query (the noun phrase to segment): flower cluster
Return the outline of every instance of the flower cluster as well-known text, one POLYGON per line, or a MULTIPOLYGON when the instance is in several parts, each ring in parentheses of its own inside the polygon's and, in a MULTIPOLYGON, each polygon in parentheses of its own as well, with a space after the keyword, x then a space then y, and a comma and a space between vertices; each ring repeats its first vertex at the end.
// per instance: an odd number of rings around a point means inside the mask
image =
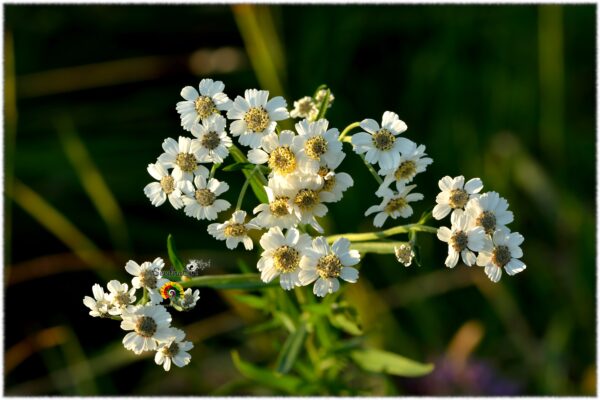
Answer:
POLYGON ((378 174, 385 177, 375 195, 382 198, 382 202, 366 210, 365 216, 375 213, 374 227, 382 227, 388 217, 395 219, 399 217, 408 218, 413 214, 413 210, 409 203, 423 199, 423 195, 419 193, 410 193, 417 185, 406 185, 414 179, 417 174, 426 170, 427 166, 434 161, 426 156, 424 145, 418 145, 412 141, 399 135, 407 130, 407 126, 395 113, 387 111, 383 114, 381 127, 377 121, 370 119, 364 119, 359 126, 367 132, 358 132, 352 136, 351 142, 356 153, 364 157, 365 162, 379 166, 378 174), (394 182, 396 190, 389 188, 394 182))
POLYGON ((514 218, 512 212, 508 210, 509 203, 495 191, 480 194, 484 183, 478 178, 474 178, 466 182, 463 176, 452 177, 446 176, 438 182, 441 191, 436 198, 436 205, 433 210, 433 217, 439 220, 451 213, 451 228, 445 227, 439 228, 437 235, 440 240, 448 243, 448 255, 445 261, 446 266, 452 268, 456 265, 460 257, 467 266, 475 264, 484 267, 484 271, 491 281, 496 282, 500 280, 503 268, 510 276, 525 270, 526 266, 520 259, 523 253, 520 247, 524 240, 523 236, 517 232, 510 232, 506 225, 512 222, 514 218))
POLYGON ((157 258, 151 262, 145 262, 140 265, 131 260, 126 263, 125 270, 133 276, 130 289, 128 284, 113 280, 107 283, 108 294, 98 283, 92 286, 93 297, 87 296, 82 301, 90 310, 89 314, 94 317, 108 318, 121 320, 121 328, 126 331, 131 331, 124 336, 123 343, 125 348, 139 354, 145 351, 155 351, 155 361, 158 365, 162 365, 165 371, 169 371, 172 363, 179 367, 187 365, 190 361, 192 356, 187 352, 193 348, 192 343, 184 340, 186 335, 182 330, 171 327, 172 318, 166 307, 170 306, 180 311, 187 311, 194 308, 199 298, 199 290, 194 291, 190 288, 184 291, 180 285, 163 278, 162 271, 165 264, 161 258, 157 258), (141 289, 143 294, 136 303, 136 291, 141 289), (169 304, 161 305, 165 299, 169 299, 169 304))

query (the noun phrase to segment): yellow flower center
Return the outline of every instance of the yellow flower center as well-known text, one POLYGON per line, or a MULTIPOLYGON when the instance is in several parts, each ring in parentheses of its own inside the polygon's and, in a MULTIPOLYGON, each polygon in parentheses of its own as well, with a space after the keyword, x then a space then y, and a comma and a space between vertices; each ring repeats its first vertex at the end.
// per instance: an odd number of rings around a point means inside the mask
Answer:
POLYGON ((328 192, 332 190, 335 185, 336 181, 335 174, 328 178, 324 178, 330 171, 328 168, 324 167, 320 167, 319 172, 318 170, 318 175, 322 177, 324 181, 323 186, 320 191, 323 191, 328 192))
POLYGON ((231 223, 226 226, 224 230, 224 233, 226 237, 238 237, 246 235, 247 231, 247 230, 244 224, 236 223, 231 223))
POLYGON ((480 226, 485 230, 486 234, 490 235, 494 233, 496 226, 496 218, 494 213, 489 211, 483 211, 476 220, 476 224, 480 226))
POLYGON ((316 268, 317 272, 321 278, 326 279, 331 278, 335 278, 339 277, 342 268, 342 264, 338 256, 334 254, 328 254, 330 255, 323 256, 319 259, 316 268))
POLYGON ((468 237, 466 233, 462 231, 458 231, 450 238, 450 243, 453 248, 456 252, 460 252, 465 249, 467 248, 468 242, 468 237))
POLYGON ((152 337, 157 329, 157 325, 153 318, 145 316, 141 316, 137 321, 135 327, 135 332, 139 335, 143 337, 152 337))
POLYGON ((493 252, 492 257, 492 262, 499 268, 503 267, 511 261, 512 257, 510 250, 507 246, 502 245, 496 247, 493 252))
POLYGON ((216 132, 212 131, 210 131, 202 137, 201 141, 201 145, 205 148, 209 150, 213 150, 218 147, 221 141, 220 140, 219 136, 216 132))
POLYGON ((400 198, 393 199, 389 201, 384 210, 387 214, 390 214, 403 208, 408 204, 405 198, 403 197, 398 197, 400 198))
POLYGON ((175 189, 175 185, 174 178, 171 176, 164 176, 160 181, 161 188, 162 188, 164 192, 168 195, 172 193, 175 189))
POLYGON ((156 288, 157 281, 157 277, 153 270, 145 270, 147 271, 143 271, 140 275, 140 281, 143 287, 154 289, 155 288, 156 288))
POLYGON ((305 151, 307 155, 311 158, 315 160, 319 160, 321 156, 327 152, 328 148, 328 144, 326 140, 320 135, 309 138, 305 144, 305 151))
POLYGON ((249 130, 256 132, 262 132, 269 126, 270 120, 268 113, 263 107, 252 107, 244 114, 244 120, 249 130))
POLYGON ((396 138, 389 130, 383 128, 379 130, 379 131, 372 135, 372 140, 373 144, 378 150, 382 151, 386 151, 390 150, 393 146, 395 142, 396 138))
POLYGON ((270 168, 274 171, 282 175, 288 174, 292 172, 296 169, 296 158, 293 152, 288 145, 276 148, 270 155, 268 162, 270 168))
POLYGON ((416 166, 415 162, 411 160, 406 161, 402 162, 395 172, 394 175, 397 181, 402 180, 413 178, 416 173, 416 166))
POLYGON ((178 153, 175 162, 183 172, 193 172, 197 167, 197 159, 193 154, 189 153, 178 153))
POLYGON ((208 189, 199 189, 195 191, 195 197, 197 201, 201 206, 206 207, 211 206, 214 202, 216 198, 216 195, 208 189))
POLYGON ((162 350, 163 354, 167 357, 172 358, 178 354, 179 350, 179 346, 176 342, 172 342, 169 346, 164 346, 162 350))
POLYGON ((296 195, 294 199, 294 204, 298 207, 303 211, 312 209, 319 203, 319 199, 318 192, 310 189, 301 189, 296 195))
POLYGON ((218 113, 219 112, 211 98, 207 96, 200 96, 194 101, 196 111, 201 119, 205 119, 214 113, 218 113))
POLYGON ((453 189, 450 194, 449 200, 449 204, 451 208, 455 209, 458 208, 463 208, 469 200, 469 196, 467 192, 461 189, 453 189))
POLYGON ((286 245, 278 248, 274 251, 273 255, 274 265, 277 270, 282 273, 287 273, 292 272, 298 268, 300 260, 300 253, 295 249, 286 245))
POLYGON ((290 214, 289 209, 289 198, 284 196, 280 197, 276 197, 269 205, 270 212, 275 216, 280 217, 285 216, 290 214))

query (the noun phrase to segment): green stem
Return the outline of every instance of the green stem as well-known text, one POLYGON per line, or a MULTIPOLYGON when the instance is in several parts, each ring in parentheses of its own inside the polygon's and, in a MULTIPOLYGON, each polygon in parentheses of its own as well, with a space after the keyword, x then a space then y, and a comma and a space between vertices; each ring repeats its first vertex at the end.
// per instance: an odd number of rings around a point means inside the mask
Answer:
POLYGON ((358 242, 352 243, 351 247, 356 250, 363 254, 369 253, 382 254, 395 254, 395 247, 399 247, 401 245, 409 243, 404 241, 386 241, 382 242, 378 241, 376 242, 358 242))
POLYGON ((333 243, 337 239, 342 237, 346 238, 352 242, 362 242, 382 239, 391 236, 403 233, 418 232, 437 233, 438 228, 416 223, 418 224, 413 224, 398 226, 377 232, 357 233, 350 233, 327 236, 326 238, 329 243, 333 243))
POLYGON ((341 133, 338 138, 339 141, 344 141, 344 139, 346 136, 352 129, 360 127, 360 122, 354 122, 346 127, 341 133))
POLYGON ((365 158, 361 153, 360 155, 359 155, 365 165, 374 178, 378 183, 380 185, 384 184, 382 179, 373 167, 365 158))
POLYGON ((209 179, 213 178, 216 172, 221 165, 220 163, 218 164, 213 164, 213 165, 210 171, 209 179))
POLYGON ((237 211, 241 209, 242 202, 246 192, 248 186, 254 174, 257 170, 259 166, 256 166, 247 177, 242 187, 236 204, 236 208, 235 210, 237 211))

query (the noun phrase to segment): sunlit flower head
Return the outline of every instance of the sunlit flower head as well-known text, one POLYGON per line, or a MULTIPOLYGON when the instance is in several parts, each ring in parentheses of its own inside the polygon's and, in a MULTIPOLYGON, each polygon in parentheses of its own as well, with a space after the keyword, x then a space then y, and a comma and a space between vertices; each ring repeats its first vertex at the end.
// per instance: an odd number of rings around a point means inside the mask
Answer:
POLYGON ((349 174, 342 172, 336 172, 326 167, 320 167, 318 174, 323 182, 320 191, 320 195, 324 202, 337 202, 341 200, 345 191, 355 183, 349 174))
POLYGON ((345 154, 342 148, 342 143, 338 140, 339 132, 337 128, 328 129, 328 121, 324 119, 312 122, 305 119, 295 124, 295 127, 298 134, 294 139, 293 147, 298 155, 300 169, 308 173, 316 174, 321 166, 333 169, 337 168, 344 158, 345 154))
POLYGON ((162 300, 159 290, 162 285, 169 281, 162 277, 162 269, 165 265, 162 258, 157 258, 150 262, 146 261, 139 265, 134 260, 129 260, 125 266, 125 270, 130 274, 134 276, 132 279, 132 287, 136 289, 143 288, 147 290, 151 301, 154 305, 160 303, 162 300))
POLYGON ((94 284, 92 288, 93 298, 89 296, 85 296, 83 300, 84 305, 90 309, 89 315, 93 317, 110 317, 109 311, 112 307, 111 301, 110 297, 99 284, 94 284))
POLYGON ((491 235, 499 228, 505 227, 514 220, 513 212, 508 211, 508 204, 507 200, 499 196, 498 192, 486 192, 478 197, 470 200, 467 204, 465 210, 471 217, 476 225, 480 226, 485 230, 486 234, 491 235))
POLYGON ((293 131, 285 130, 278 135, 274 132, 264 136, 262 140, 260 148, 250 150, 248 154, 248 161, 254 164, 267 164, 270 169, 272 174, 276 174, 281 176, 285 176, 298 171, 298 157, 297 153, 292 147, 292 143, 295 135, 293 131))
POLYGON ((111 308, 108 312, 112 315, 120 315, 126 309, 135 302, 136 298, 135 293, 135 288, 129 289, 129 286, 125 283, 121 283, 116 280, 112 280, 108 282, 107 287, 109 291, 108 297, 111 303, 111 308))
POLYGON ((492 282, 498 282, 502 275, 502 269, 504 269, 508 275, 514 275, 526 269, 526 265, 519 259, 524 255, 520 246, 523 242, 524 238, 520 233, 516 232, 511 233, 507 228, 500 228, 495 231, 491 238, 486 238, 486 242, 483 249, 479 252, 476 262, 478 266, 483 266, 486 274, 492 282))
POLYGON ((194 179, 195 189, 191 192, 185 193, 182 199, 185 206, 184 211, 186 215, 201 220, 212 220, 217 219, 217 214, 228 209, 231 205, 228 201, 217 198, 229 189, 229 185, 225 182, 221 182, 214 178, 208 178, 208 171, 205 173, 198 174, 194 179))
POLYGON ((229 153, 229 149, 232 145, 232 141, 225 131, 226 126, 226 122, 225 118, 218 114, 216 114, 209 117, 202 122, 193 126, 191 132, 198 139, 199 147, 198 154, 200 162, 222 163, 229 153))
POLYGON ((479 196, 478 193, 482 190, 483 186, 481 179, 477 178, 471 179, 465 183, 463 175, 452 178, 448 176, 443 177, 438 183, 441 192, 436 197, 436 205, 432 212, 433 217, 439 220, 447 216, 452 210, 464 210, 469 200, 479 196))
POLYGON ((176 110, 180 114, 182 127, 186 130, 191 131, 193 126, 200 121, 206 119, 215 114, 219 114, 220 111, 226 111, 230 109, 232 104, 231 100, 223 92, 225 85, 220 81, 214 81, 211 79, 204 79, 200 82, 198 91, 191 86, 184 87, 181 92, 181 96, 186 100, 177 103, 176 110))
POLYGON ((372 206, 365 212, 365 216, 376 213, 373 223, 375 227, 382 227, 389 216, 393 219, 397 219, 398 217, 407 218, 413 214, 413 209, 409 203, 423 199, 423 195, 419 193, 411 193, 409 192, 417 186, 414 185, 405 186, 401 184, 397 184, 397 192, 393 191, 388 187, 381 188, 377 191, 377 195, 383 198, 381 204, 372 206))
POLYGON ((182 180, 176 180, 160 162, 153 164, 148 164, 147 171, 157 182, 150 183, 144 187, 144 192, 153 205, 157 207, 161 205, 168 199, 171 205, 176 209, 183 207, 183 203, 181 199, 182 193, 182 188, 188 188, 191 183, 190 181, 182 180))
POLYGON ((186 180, 192 180, 194 176, 202 171, 209 171, 203 166, 199 165, 200 161, 200 144, 198 140, 180 136, 177 142, 171 138, 164 139, 162 146, 164 151, 157 159, 166 168, 174 168, 171 174, 175 181, 186 180))
POLYGON ((191 360, 191 356, 188 352, 194 347, 192 343, 188 341, 184 341, 185 334, 181 329, 172 328, 172 337, 169 341, 160 343, 157 348, 154 360, 157 365, 162 365, 165 371, 169 371, 172 363, 179 367, 183 367, 189 364, 191 360))
POLYGON ((234 212, 229 220, 223 223, 213 223, 208 226, 208 233, 219 240, 225 240, 228 249, 234 249, 241 243, 243 243, 246 250, 253 250, 253 244, 252 239, 248 236, 248 232, 253 229, 259 229, 259 226, 251 222, 247 223, 245 222, 246 216, 246 212, 242 210, 239 210, 234 212))
POLYGON ((417 146, 417 144, 411 141, 407 146, 407 151, 400 155, 400 162, 398 167, 390 169, 382 169, 379 171, 379 175, 385 176, 383 185, 387 186, 393 182, 397 182, 407 184, 411 182, 417 174, 425 171, 428 165, 434 161, 426 155, 424 145, 417 146))
POLYGON ((472 266, 476 260, 476 255, 472 252, 480 251, 484 247, 485 241, 485 231, 480 227, 474 226, 468 214, 458 209, 451 217, 452 228, 442 227, 439 228, 437 234, 438 239, 448 243, 448 255, 445 261, 447 267, 452 268, 456 265, 460 256, 467 266, 472 266))
POLYGON ((163 306, 157 305, 146 305, 125 310, 122 315, 121 328, 126 331, 133 331, 126 334, 123 340, 124 347, 132 351, 136 354, 140 354, 144 351, 156 350, 157 346, 157 341, 164 342, 171 340, 174 334, 170 326, 171 320, 171 316, 163 306))
POLYGON ((282 229, 289 229, 299 222, 298 218, 294 211, 292 202, 295 191, 280 185, 278 181, 269 178, 269 185, 264 187, 266 193, 268 198, 268 204, 262 203, 254 208, 253 213, 257 215, 251 222, 265 228, 275 227, 276 226, 282 229))
POLYGON ((290 112, 290 116, 296 119, 301 118, 305 118, 311 121, 315 120, 317 116, 319 111, 315 102, 313 98, 309 96, 306 96, 294 102, 294 109, 290 112))

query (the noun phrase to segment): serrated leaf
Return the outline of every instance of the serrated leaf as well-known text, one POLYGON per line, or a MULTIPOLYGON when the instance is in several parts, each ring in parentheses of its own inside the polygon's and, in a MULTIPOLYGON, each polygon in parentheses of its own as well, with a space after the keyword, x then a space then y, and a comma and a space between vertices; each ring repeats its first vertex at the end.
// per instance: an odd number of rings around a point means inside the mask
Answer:
POLYGON ((231 355, 234 365, 243 376, 265 386, 290 394, 298 395, 299 391, 303 384, 302 380, 294 376, 277 374, 272 371, 263 368, 257 367, 241 359, 237 351, 232 351, 231 355))
POLYGON ((287 374, 293 366, 302 348, 306 335, 306 326, 302 323, 301 326, 288 336, 278 356, 276 370, 282 374, 287 374))
POLYGON ((375 349, 363 349, 353 351, 349 354, 354 361, 361 369, 372 372, 381 373, 406 377, 417 377, 425 375, 431 372, 434 368, 434 364, 424 364, 393 353, 375 349))
MULTIPOLYGON (((171 234, 169 234, 167 240, 167 245, 168 255, 171 263, 177 272, 183 273, 184 269, 184 264, 178 255, 175 244, 175 240, 171 234)), ((175 280, 179 280, 179 276, 175 276, 175 280)))

